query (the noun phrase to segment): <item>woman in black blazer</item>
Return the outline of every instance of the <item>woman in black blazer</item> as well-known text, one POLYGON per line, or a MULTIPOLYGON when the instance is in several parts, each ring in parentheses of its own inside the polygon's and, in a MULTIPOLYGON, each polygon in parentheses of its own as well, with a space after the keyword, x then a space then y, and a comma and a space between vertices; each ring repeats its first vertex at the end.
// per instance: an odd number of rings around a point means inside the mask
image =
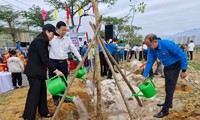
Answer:
POLYGON ((43 28, 43 31, 34 39, 30 45, 28 52, 29 53, 28 60, 24 73, 27 75, 30 87, 27 96, 24 113, 22 116, 25 120, 35 120, 36 112, 38 106, 38 111, 41 117, 52 117, 52 114, 49 113, 47 105, 47 92, 45 80, 47 79, 46 68, 53 70, 56 75, 61 76, 63 72, 61 72, 51 65, 49 61, 49 57, 48 48, 49 42, 54 36, 55 35, 59 36, 58 35, 55 30, 54 26, 50 24, 46 24, 43 28))

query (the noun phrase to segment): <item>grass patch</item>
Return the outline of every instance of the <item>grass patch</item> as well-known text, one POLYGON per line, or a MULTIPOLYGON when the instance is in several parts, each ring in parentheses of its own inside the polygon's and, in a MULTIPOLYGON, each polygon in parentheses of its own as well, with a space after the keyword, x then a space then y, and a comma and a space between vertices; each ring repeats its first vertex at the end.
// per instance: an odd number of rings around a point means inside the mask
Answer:
POLYGON ((189 65, 191 66, 196 70, 200 70, 200 63, 198 63, 194 61, 189 61, 189 65))
POLYGON ((11 95, 13 93, 10 91, 8 92, 7 92, 0 94, 0 103, 4 103, 5 102, 7 97, 11 95))

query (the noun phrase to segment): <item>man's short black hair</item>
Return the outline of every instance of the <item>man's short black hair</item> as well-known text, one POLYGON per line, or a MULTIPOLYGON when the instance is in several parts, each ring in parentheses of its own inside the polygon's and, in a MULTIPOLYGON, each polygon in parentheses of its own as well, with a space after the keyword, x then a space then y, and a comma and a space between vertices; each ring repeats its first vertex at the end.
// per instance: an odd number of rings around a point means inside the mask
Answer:
POLYGON ((65 22, 61 21, 59 21, 56 26, 56 28, 60 29, 62 26, 66 26, 65 22))
POLYGON ((11 50, 8 52, 12 55, 16 55, 16 51, 15 50, 11 50))
POLYGON ((113 42, 117 42, 119 40, 117 38, 113 38, 113 42))

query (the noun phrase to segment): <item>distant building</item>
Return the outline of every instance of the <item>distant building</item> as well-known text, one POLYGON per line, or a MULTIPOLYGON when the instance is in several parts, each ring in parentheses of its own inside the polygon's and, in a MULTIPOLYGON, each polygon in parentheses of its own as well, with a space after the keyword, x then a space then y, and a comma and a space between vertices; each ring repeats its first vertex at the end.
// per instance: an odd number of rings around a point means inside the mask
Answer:
MULTIPOLYGON (((0 33, 0 47, 15 47, 15 43, 13 43, 13 40, 10 34, 6 33, 0 33)), ((34 38, 36 34, 35 32, 19 32, 17 33, 16 34, 16 43, 17 41, 24 42, 31 42, 34 38)))
POLYGON ((194 35, 190 35, 192 36, 180 36, 176 38, 178 39, 175 39, 175 43, 180 44, 187 44, 191 41, 189 40, 193 40, 194 44, 196 43, 197 39, 198 38, 194 35))

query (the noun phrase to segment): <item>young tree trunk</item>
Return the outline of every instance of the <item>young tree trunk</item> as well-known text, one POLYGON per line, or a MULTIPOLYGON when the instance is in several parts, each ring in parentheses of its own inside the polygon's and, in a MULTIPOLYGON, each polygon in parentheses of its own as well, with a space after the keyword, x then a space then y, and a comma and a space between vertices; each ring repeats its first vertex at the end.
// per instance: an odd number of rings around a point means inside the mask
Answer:
MULTIPOLYGON (((94 80, 96 80, 95 83, 96 81, 97 91, 97 120, 101 120, 103 119, 102 112, 102 106, 101 102, 102 104, 101 99, 102 99, 101 94, 101 83, 100 68, 100 61, 98 51, 98 47, 97 36, 96 38, 94 47, 95 51, 95 71, 94 80)), ((94 8, 95 13, 96 25, 97 26, 99 25, 100 21, 100 19, 98 7, 98 3, 96 2, 94 1, 96 0, 91 0, 91 2, 94 8)))

